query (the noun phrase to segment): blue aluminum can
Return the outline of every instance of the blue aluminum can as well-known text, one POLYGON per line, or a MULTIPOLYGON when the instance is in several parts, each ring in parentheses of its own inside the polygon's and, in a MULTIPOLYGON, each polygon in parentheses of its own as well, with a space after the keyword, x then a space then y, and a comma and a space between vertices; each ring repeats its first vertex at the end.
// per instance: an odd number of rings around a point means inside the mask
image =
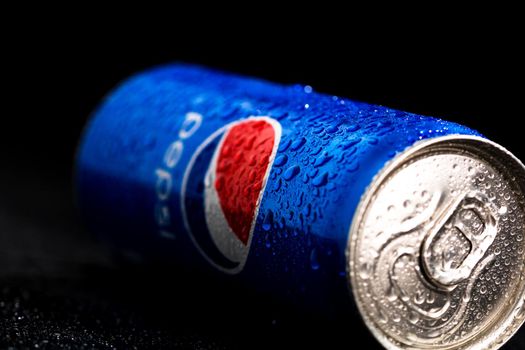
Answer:
MULTIPOLYGON (((149 70, 124 82, 104 100, 87 126, 77 155, 76 186, 79 207, 90 229, 123 253, 144 259, 177 263, 218 274, 312 307, 338 310, 354 298, 367 325, 382 344, 393 348, 498 344, 509 337, 523 321, 523 313, 517 315, 498 304, 475 323, 467 325, 473 310, 487 304, 468 304, 481 278, 494 265, 500 240, 521 235, 523 216, 523 165, 507 151, 480 136, 476 131, 455 123, 313 92, 310 86, 284 86, 189 65, 176 64, 149 70), (503 190, 494 194, 490 188, 503 183, 503 190)), ((516 295, 512 310, 522 310, 523 283, 517 279, 503 283, 516 295)), ((515 277, 524 273, 520 267, 503 271, 515 277)), ((511 239, 512 246, 522 250, 522 240, 511 239)), ((501 297, 507 289, 492 293, 493 301, 501 297)), ((506 258, 524 259, 509 253, 506 258)))

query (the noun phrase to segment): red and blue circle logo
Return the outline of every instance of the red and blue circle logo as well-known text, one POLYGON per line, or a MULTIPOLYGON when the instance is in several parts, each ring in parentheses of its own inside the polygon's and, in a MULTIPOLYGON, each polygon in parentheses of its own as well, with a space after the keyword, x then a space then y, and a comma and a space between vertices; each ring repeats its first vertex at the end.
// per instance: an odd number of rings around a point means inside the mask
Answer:
POLYGON ((199 146, 189 162, 183 179, 181 195, 181 206, 185 225, 193 242, 204 257, 213 265, 224 272, 237 273, 244 267, 249 251, 258 211, 269 173, 277 151, 281 135, 281 126, 277 121, 268 117, 251 117, 227 125, 213 133, 199 146))

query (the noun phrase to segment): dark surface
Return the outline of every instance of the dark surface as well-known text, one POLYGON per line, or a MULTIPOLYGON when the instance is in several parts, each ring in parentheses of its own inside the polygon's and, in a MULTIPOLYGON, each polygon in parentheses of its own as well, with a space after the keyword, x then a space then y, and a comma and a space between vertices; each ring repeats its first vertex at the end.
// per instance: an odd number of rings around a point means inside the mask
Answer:
MULTIPOLYGON (((251 17, 227 19, 219 15, 213 23, 192 12, 177 11, 162 30, 146 32, 142 14, 131 26, 112 31, 102 26, 98 18, 90 17, 84 22, 73 18, 65 22, 44 16, 38 21, 31 19, 17 23, 29 33, 7 39, 4 85, 7 89, 0 138, 0 348, 179 348, 200 349, 293 348, 375 348, 379 347, 356 317, 340 323, 304 314, 261 296, 252 296, 238 286, 223 286, 175 269, 157 270, 122 268, 113 262, 108 251, 85 231, 75 214, 71 179, 74 151, 83 125, 90 112, 109 89, 130 74, 160 63, 184 60, 286 83, 307 83, 320 91, 424 114, 440 116, 474 127, 524 160, 523 129, 515 127, 515 121, 523 115, 520 84, 523 72, 512 19, 497 27, 482 19, 478 24, 467 24, 462 16, 452 19, 442 17, 437 21, 393 18, 389 21, 361 13, 347 14, 344 21, 329 16, 329 28, 314 18, 303 23, 289 23, 289 18, 264 17, 264 21, 251 17), (202 33, 195 28, 204 23, 210 24, 202 33), (456 21, 465 24, 466 29, 455 28, 456 21)), ((504 349, 525 349, 524 329, 504 349)))

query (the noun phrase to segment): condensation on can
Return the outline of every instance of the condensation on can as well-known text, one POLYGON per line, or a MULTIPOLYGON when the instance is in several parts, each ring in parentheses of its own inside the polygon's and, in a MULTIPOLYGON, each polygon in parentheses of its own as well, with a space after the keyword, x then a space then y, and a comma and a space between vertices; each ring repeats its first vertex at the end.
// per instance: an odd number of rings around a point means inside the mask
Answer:
POLYGON ((497 336, 489 344, 505 340, 524 318, 518 303, 513 313, 507 307, 499 325, 485 322, 501 310, 500 300, 483 302, 487 309, 476 313, 468 309, 474 300, 523 292, 522 279, 519 251, 523 252, 522 199, 523 166, 514 157, 470 128, 437 118, 426 117, 313 92, 311 86, 285 86, 180 64, 153 69, 129 79, 112 92, 94 113, 78 150, 76 183, 78 204, 89 228, 121 252, 139 259, 167 261, 205 272, 228 275, 263 292, 289 299, 305 308, 346 313, 351 300, 350 285, 365 322, 383 345, 392 348, 464 348, 480 340, 485 345, 492 329, 497 336), (472 186, 472 192, 458 187, 452 196, 452 181, 472 186), (459 299, 457 290, 476 290, 459 299), (460 314, 473 318, 456 322, 460 314), (448 153, 459 160, 442 160, 448 153), (497 178, 507 188, 495 190, 498 185, 497 178), (383 190, 398 180, 391 192, 383 190), (409 172, 417 168, 420 177, 409 172), (423 286, 419 294, 415 284, 423 286))

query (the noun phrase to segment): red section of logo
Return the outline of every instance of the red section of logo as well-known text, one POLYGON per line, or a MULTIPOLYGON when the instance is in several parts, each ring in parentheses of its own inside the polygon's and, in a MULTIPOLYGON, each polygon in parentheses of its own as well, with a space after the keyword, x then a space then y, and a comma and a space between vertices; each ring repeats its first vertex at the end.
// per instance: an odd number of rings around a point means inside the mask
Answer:
POLYGON ((259 197, 268 168, 275 140, 275 134, 273 126, 265 120, 248 120, 235 125, 229 129, 223 140, 217 162, 215 186, 224 215, 231 229, 244 245, 247 245, 259 197))

